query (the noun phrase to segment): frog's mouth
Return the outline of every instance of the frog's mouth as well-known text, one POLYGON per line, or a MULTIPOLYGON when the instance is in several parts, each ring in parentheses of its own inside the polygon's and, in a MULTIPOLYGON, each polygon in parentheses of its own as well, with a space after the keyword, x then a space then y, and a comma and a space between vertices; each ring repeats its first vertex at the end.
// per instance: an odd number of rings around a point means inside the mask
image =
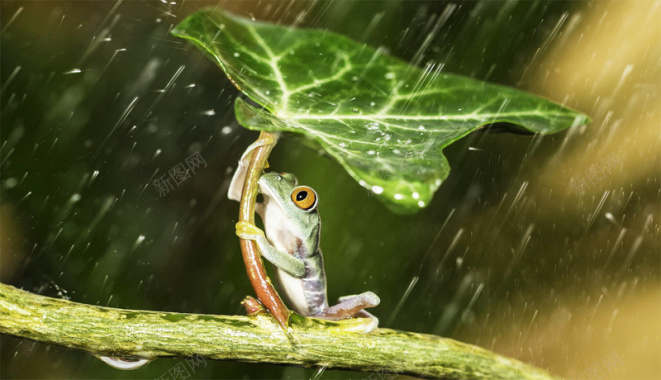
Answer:
POLYGON ((275 190, 270 184, 268 181, 264 181, 261 177, 258 183, 258 187, 260 191, 265 198, 268 198, 282 206, 281 201, 277 195, 276 197, 275 190))
POLYGON ((267 173, 260 178, 258 182, 259 186, 258 186, 262 193, 265 198, 268 197, 272 201, 278 204, 279 208, 289 214, 289 209, 286 204, 285 205, 286 200, 278 194, 275 188, 271 183, 271 181, 283 181, 287 179, 275 173, 267 173))

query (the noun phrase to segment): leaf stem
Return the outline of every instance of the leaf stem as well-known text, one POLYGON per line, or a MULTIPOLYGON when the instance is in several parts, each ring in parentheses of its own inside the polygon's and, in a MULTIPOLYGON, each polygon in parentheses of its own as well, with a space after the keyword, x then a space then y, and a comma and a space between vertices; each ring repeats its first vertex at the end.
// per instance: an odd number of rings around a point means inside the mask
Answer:
MULTIPOLYGON (((243 258, 249 280, 259 300, 271 312, 282 328, 287 329, 287 324, 290 312, 273 286, 266 272, 259 249, 254 241, 241 239, 240 244, 243 258)), ((267 160, 278 139, 278 135, 267 132, 261 132, 259 140, 272 142, 258 147, 254 151, 248 169, 242 191, 239 214, 239 220, 254 224, 255 203, 258 191, 258 181, 267 164, 267 160)))

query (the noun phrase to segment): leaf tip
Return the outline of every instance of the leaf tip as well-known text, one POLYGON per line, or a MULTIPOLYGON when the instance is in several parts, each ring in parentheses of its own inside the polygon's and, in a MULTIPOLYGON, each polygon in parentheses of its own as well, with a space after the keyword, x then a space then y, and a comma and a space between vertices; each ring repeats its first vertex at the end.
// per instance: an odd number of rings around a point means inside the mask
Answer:
POLYGON ((574 120, 574 122, 572 126, 573 127, 590 124, 594 120, 586 114, 579 112, 577 112, 577 114, 574 120))

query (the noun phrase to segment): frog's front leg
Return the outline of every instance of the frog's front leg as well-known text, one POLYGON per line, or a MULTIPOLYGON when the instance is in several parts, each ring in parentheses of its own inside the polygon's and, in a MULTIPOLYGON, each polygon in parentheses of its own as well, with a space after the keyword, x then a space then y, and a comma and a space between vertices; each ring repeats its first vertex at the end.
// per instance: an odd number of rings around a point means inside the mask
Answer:
POLYGON ((263 257, 277 267, 283 270, 294 277, 300 278, 305 275, 305 265, 301 259, 297 258, 286 252, 281 252, 271 245, 266 238, 263 231, 253 224, 241 221, 236 224, 236 233, 240 238, 255 241, 263 257))
POLYGON ((228 191, 228 198, 240 202, 245 179, 252 156, 254 150, 261 146, 273 144, 274 140, 269 134, 265 137, 262 137, 250 145, 243 154, 240 160, 237 168, 232 178, 228 191))

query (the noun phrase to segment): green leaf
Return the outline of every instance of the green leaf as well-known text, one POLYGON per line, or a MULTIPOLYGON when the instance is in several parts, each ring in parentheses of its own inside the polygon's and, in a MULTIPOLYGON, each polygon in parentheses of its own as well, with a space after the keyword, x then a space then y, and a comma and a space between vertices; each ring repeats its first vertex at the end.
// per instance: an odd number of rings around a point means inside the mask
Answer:
POLYGON ((522 130, 537 133, 552 133, 589 122, 587 116, 541 98, 511 88, 489 84, 465 77, 446 73, 431 65, 423 70, 391 56, 338 34, 323 30, 299 29, 245 19, 217 9, 201 10, 190 16, 173 30, 174 35, 190 40, 216 62, 236 86, 265 110, 258 109, 237 98, 235 109, 238 121, 249 129, 303 133, 317 142, 333 157, 363 186, 371 190, 394 211, 402 213, 414 212, 427 205, 449 172, 449 165, 442 153, 443 148, 474 130, 493 123, 508 123, 522 130))

